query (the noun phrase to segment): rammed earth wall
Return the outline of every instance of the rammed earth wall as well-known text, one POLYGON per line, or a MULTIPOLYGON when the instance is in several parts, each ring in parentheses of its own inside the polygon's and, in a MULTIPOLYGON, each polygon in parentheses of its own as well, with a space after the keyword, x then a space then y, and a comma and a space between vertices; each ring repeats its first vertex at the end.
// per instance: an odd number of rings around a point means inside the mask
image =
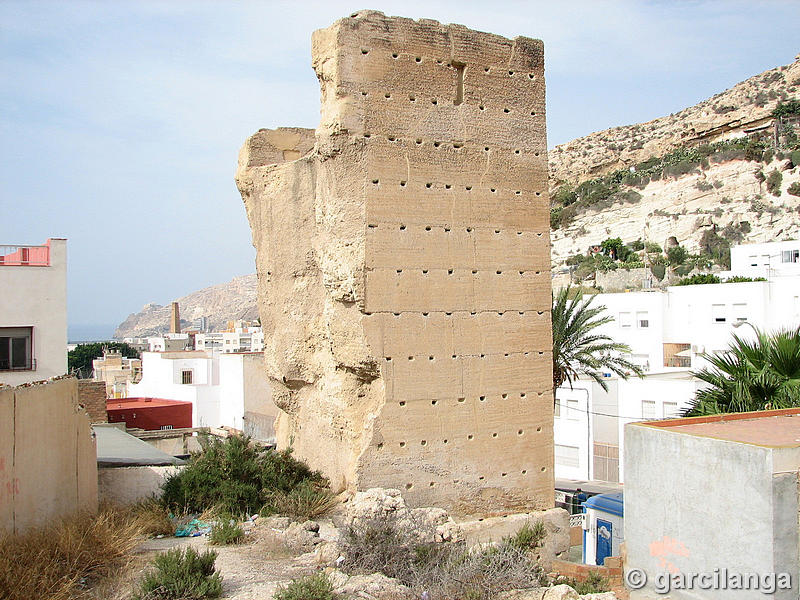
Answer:
POLYGON ((260 314, 266 334, 265 364, 274 398, 281 411, 276 423, 278 442, 323 471, 337 489, 400 488, 411 505, 439 505, 456 512, 478 514, 553 506, 553 436, 550 305, 551 301, 543 46, 539 40, 502 37, 428 20, 416 21, 363 11, 314 33, 312 63, 322 87, 321 123, 317 131, 298 129, 262 130, 247 140, 240 154, 237 182, 247 209, 257 253, 260 314))

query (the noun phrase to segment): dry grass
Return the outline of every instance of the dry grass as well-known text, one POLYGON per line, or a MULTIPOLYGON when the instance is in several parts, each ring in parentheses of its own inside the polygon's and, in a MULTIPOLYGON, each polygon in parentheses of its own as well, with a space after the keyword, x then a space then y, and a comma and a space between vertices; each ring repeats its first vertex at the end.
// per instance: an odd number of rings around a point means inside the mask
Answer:
POLYGON ((134 522, 139 528, 142 535, 153 537, 159 535, 172 535, 175 531, 175 526, 169 517, 167 509, 155 498, 140 501, 140 502, 126 509, 119 509, 129 511, 134 522))
POLYGON ((289 492, 275 492, 268 495, 266 503, 261 513, 286 515, 296 520, 302 520, 315 519, 328 513, 338 502, 336 496, 326 487, 307 482, 303 482, 289 492))
POLYGON ((91 597, 91 587, 106 578, 119 575, 131 563, 133 550, 139 541, 140 529, 129 513, 105 507, 97 514, 82 513, 20 535, 0 535, 0 596, 4 600, 77 600, 91 597))

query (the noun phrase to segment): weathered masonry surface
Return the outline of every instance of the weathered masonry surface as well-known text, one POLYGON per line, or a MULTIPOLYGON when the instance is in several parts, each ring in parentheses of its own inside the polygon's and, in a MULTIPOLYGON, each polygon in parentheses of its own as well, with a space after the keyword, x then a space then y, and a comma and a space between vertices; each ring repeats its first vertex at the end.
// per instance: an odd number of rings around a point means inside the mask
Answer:
POLYGON ((547 187, 543 43, 527 38, 510 39, 428 20, 413 21, 366 10, 313 34, 313 64, 322 88, 321 124, 316 131, 300 129, 261 130, 248 140, 240 153, 237 183, 244 199, 256 249, 261 320, 266 332, 265 364, 276 403, 282 411, 275 425, 280 446, 293 445, 297 455, 324 471, 336 488, 396 487, 412 505, 440 505, 457 512, 477 514, 553 506, 553 473, 549 218, 547 187))

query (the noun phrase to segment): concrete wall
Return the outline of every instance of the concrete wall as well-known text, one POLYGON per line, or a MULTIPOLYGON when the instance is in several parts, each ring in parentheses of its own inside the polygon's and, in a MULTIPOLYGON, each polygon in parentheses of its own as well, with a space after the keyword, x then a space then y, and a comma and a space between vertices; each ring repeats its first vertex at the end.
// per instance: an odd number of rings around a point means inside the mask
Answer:
POLYGON ((628 269, 621 268, 606 272, 597 271, 595 275, 595 285, 601 288, 606 292, 620 292, 626 289, 637 289, 648 288, 659 281, 652 274, 649 268, 638 268, 628 269))
POLYGON ((543 47, 540 41, 519 37, 512 40, 428 20, 413 21, 364 10, 313 34, 312 60, 322 91, 321 119, 313 152, 286 163, 256 152, 269 132, 258 132, 242 148, 237 177, 256 245, 261 323, 266 334, 265 361, 274 400, 283 411, 277 421, 278 442, 326 473, 336 488, 401 488, 411 505, 440 505, 458 513, 547 508, 553 505, 549 213, 547 181, 543 47))
POLYGON ((67 372, 67 300, 66 296, 67 252, 65 239, 49 239, 50 266, 0 266, 0 327, 33 327, 33 357, 36 361, 36 369, 28 371, 0 371, 0 383, 14 385, 47 379, 67 372))
POLYGON ((98 469, 98 493, 100 501, 107 501, 122 505, 132 504, 151 497, 160 495, 161 486, 166 478, 173 473, 177 472, 182 467, 160 466, 141 466, 137 467, 102 468, 98 469))
POLYGON ((279 412, 272 399, 271 391, 264 368, 263 353, 242 355, 242 360, 244 388, 244 431, 256 439, 262 441, 275 442, 275 420, 279 412))
POLYGON ((26 387, 0 388, 0 530, 19 532, 80 510, 97 510, 97 477, 96 450, 88 416, 78 405, 77 380, 69 378, 26 387))
MULTIPOLYGON (((625 542, 627 553, 626 569, 642 569, 648 576, 648 587, 632 593, 631 598, 664 598, 653 589, 656 576, 665 572, 713 573, 715 569, 726 568, 731 572, 764 574, 786 572, 792 574, 793 590, 776 592, 771 598, 796 600, 798 593, 798 535, 797 450, 791 449, 794 459, 781 461, 783 450, 679 433, 641 424, 631 424, 625 428, 625 542), (793 472, 779 472, 793 463, 793 472)), ((673 590, 671 597, 676 600, 701 598, 750 599, 761 595, 751 590, 718 590, 711 592, 696 589, 692 591, 673 590)))

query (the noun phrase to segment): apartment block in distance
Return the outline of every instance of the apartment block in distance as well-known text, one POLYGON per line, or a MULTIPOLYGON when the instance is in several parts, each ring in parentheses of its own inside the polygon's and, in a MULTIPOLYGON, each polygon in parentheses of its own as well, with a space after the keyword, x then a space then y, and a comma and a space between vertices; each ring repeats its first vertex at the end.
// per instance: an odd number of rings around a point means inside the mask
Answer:
POLYGON ((0 384, 15 385, 42 380, 64 374, 67 370, 66 239, 54 238, 39 246, 17 245, 0 245, 0 344, 0 384))

